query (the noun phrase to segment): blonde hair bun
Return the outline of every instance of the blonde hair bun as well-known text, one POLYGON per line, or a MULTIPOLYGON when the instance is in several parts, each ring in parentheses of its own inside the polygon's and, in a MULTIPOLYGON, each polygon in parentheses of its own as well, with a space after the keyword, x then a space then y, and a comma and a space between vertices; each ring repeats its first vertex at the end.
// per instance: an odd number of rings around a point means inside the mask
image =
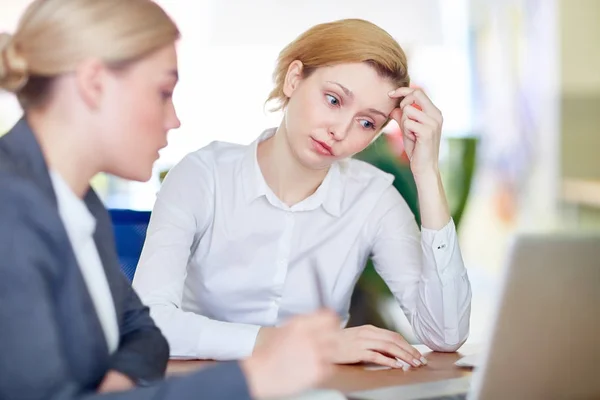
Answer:
POLYGON ((27 63, 25 59, 19 55, 14 40, 13 36, 7 33, 0 33, 0 89, 17 93, 27 82, 28 78, 27 63))
POLYGON ((12 36, 5 33, 0 35, 0 88, 15 93, 21 105, 25 109, 41 104, 47 99, 52 89, 52 82, 60 76, 73 72, 82 61, 89 58, 99 59, 109 67, 122 68, 167 45, 173 44, 179 37, 179 32, 174 22, 158 4, 151 0, 33 0, 21 17, 12 36))

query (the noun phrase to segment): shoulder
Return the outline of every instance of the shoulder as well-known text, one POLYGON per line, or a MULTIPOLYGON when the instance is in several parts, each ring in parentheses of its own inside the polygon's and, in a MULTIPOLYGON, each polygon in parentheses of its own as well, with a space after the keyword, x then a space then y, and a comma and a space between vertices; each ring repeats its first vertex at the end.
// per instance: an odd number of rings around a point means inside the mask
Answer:
POLYGON ((384 186, 388 186, 392 184, 394 180, 394 175, 387 173, 367 162, 357 159, 351 158, 341 162, 340 166, 344 174, 354 181, 368 183, 378 182, 384 186))
POLYGON ((357 199, 361 198, 366 200, 368 197, 370 203, 375 202, 388 188, 393 187, 394 176, 385 172, 366 162, 354 159, 346 159, 338 163, 340 174, 343 184, 345 195, 357 199))
POLYGON ((212 199, 215 192, 219 187, 219 183, 225 176, 227 181, 231 181, 245 155, 250 146, 216 141, 200 149, 187 154, 174 166, 170 169, 161 185, 157 198, 176 204, 192 204, 195 210, 199 204, 204 204, 212 199))
POLYGON ((52 201, 34 182, 22 178, 4 170, 0 170, 0 222, 0 253, 4 260, 27 257, 37 257, 41 260, 55 259, 64 253, 63 249, 68 248, 68 243, 62 229, 62 223, 56 207, 52 201))
POLYGON ((340 164, 342 175, 346 182, 346 192, 352 196, 359 197, 369 201, 367 202, 372 205, 374 213, 383 215, 393 209, 399 210, 409 216, 413 215, 408 204, 393 184, 395 178, 393 174, 388 173, 366 162, 355 159, 348 159, 340 164))
POLYGON ((16 171, 4 168, 0 168, 0 215, 4 225, 4 221, 11 221, 18 218, 23 218, 26 216, 34 216, 41 210, 46 209, 50 203, 39 187, 32 181, 23 177, 16 171))
POLYGON ((207 164, 218 164, 234 162, 242 158, 249 149, 249 145, 245 145, 220 141, 214 141, 206 146, 196 151, 189 153, 184 159, 197 162, 203 162, 207 164))

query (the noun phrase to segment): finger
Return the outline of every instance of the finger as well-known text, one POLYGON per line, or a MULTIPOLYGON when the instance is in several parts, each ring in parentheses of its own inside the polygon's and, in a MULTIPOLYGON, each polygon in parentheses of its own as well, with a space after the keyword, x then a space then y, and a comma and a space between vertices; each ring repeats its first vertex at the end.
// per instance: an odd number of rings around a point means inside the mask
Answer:
POLYGON ((411 141, 409 142, 415 143, 416 141, 416 137, 414 133, 409 131, 405 132, 403 130, 403 139, 406 140, 411 141))
POLYGON ((397 365, 405 371, 408 371, 411 367, 411 365, 405 362, 398 358, 396 358, 397 365))
POLYGON ((424 125, 420 123, 407 118, 404 122, 403 130, 407 130, 412 132, 416 137, 417 141, 423 141, 432 140, 431 127, 424 125))
POLYGON ((412 357, 410 363, 417 366, 422 363, 421 358, 423 357, 421 353, 407 342, 401 335, 396 332, 384 329, 374 327, 374 329, 371 329, 372 338, 378 340, 393 343, 404 351, 412 357))
POLYGON ((398 106, 400 108, 403 110, 409 105, 413 105, 417 106, 422 109, 422 108, 417 102, 417 100, 414 94, 410 94, 402 99, 398 106))
POLYGON ((440 110, 436 107, 428 96, 421 90, 416 90, 408 96, 403 99, 400 104, 399 107, 404 110, 407 105, 419 106, 422 111, 434 118, 438 123, 442 124, 442 118, 440 110))
POLYGON ((389 92, 388 95, 392 98, 398 98, 407 96, 417 90, 416 88, 406 87, 401 87, 389 92))
POLYGON ((389 367, 394 368, 402 368, 402 367, 395 358, 389 357, 375 351, 366 350, 360 357, 363 362, 368 362, 389 367))
POLYGON ((413 356, 416 360, 420 360, 422 354, 415 348, 408 343, 405 338, 396 332, 391 331, 387 330, 384 330, 384 333, 387 340, 394 343, 413 356))
POLYGON ((407 129, 406 125, 406 121, 410 120, 407 116, 403 116, 402 120, 400 124, 401 130, 404 137, 409 139, 414 142, 416 142, 417 138, 414 132, 409 129, 407 129))
POLYGON ((403 111, 403 115, 407 118, 411 119, 434 128, 438 127, 437 121, 431 116, 422 111, 416 107, 412 106, 410 107, 406 107, 403 111))
POLYGON ((424 112, 428 114, 437 119, 438 115, 441 119, 441 113, 439 109, 435 106, 430 98, 421 90, 416 90, 413 94, 417 101, 415 103, 421 106, 424 112))
POLYGON ((362 348, 376 351, 385 355, 400 359, 413 366, 418 367, 422 365, 421 362, 395 343, 390 341, 377 339, 368 339, 362 341, 361 346, 362 348))
POLYGON ((397 345, 408 354, 412 357, 411 364, 418 366, 427 364, 427 361, 423 355, 415 348, 407 342, 404 338, 397 334, 392 333, 395 337, 392 339, 396 345, 397 345))
POLYGON ((397 122, 399 126, 402 126, 403 110, 400 108, 396 108, 390 113, 390 117, 396 121, 396 124, 397 122))
POLYGON ((412 104, 413 103, 421 105, 421 106, 425 104, 429 103, 433 104, 429 98, 422 90, 418 89, 416 89, 411 92, 404 97, 400 103, 402 105, 412 104))
POLYGON ((414 150, 416 143, 416 136, 412 132, 404 130, 401 130, 402 134, 402 138, 404 146, 405 153, 409 156, 409 161, 412 157, 412 154, 414 150))
POLYGON ((423 106, 422 108, 421 104, 415 95, 410 95, 403 99, 398 106, 400 108, 404 111, 409 109, 412 108, 416 109, 420 111, 423 111, 423 106), (410 106, 412 107, 407 107, 410 106))
POLYGON ((394 344, 398 349, 395 356, 397 361, 401 361, 400 364, 403 362, 411 366, 416 367, 420 367, 425 364, 421 360, 422 356, 416 357, 412 354, 406 350, 400 347, 395 343, 394 344))

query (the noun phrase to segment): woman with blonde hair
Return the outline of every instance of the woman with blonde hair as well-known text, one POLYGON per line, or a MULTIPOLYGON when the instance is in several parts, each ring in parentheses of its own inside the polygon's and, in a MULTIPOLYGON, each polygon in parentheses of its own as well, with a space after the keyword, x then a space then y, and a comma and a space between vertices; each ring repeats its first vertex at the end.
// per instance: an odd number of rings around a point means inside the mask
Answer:
MULTIPOLYGON (((323 277, 330 305, 347 322, 351 293, 369 257, 396 297, 419 339, 434 351, 455 351, 468 338, 471 290, 437 165, 443 116, 423 91, 410 88, 406 57, 400 46, 387 32, 372 23, 354 18, 315 25, 282 50, 274 74, 275 86, 268 99, 277 102, 284 115, 279 127, 266 130, 249 146, 215 142, 186 156, 166 177, 155 204, 145 244, 133 284, 171 345, 171 355, 233 360, 260 350, 290 317, 315 307, 318 303, 317 286, 310 272, 315 264, 323 277), (405 145, 418 189, 422 226, 421 233, 407 204, 392 185, 392 176, 351 157, 371 144, 392 118, 403 128, 405 145)), ((393 367, 420 367, 428 361, 399 334, 368 325, 340 330, 333 350, 335 363, 373 362, 393 367)))
POLYGON ((331 366, 329 350, 339 323, 333 314, 326 311, 299 317, 285 326, 268 347, 239 363, 227 363, 181 379, 162 381, 169 354, 167 342, 119 269, 109 216, 88 182, 101 171, 134 180, 148 180, 160 149, 166 145, 167 132, 180 126, 171 97, 177 82, 176 40, 180 37, 177 27, 158 5, 148 0, 35 0, 24 13, 14 35, 0 34, 0 88, 14 92, 24 109, 24 116, 0 141, 0 355, 0 398, 5 399, 240 399, 284 396, 314 385, 326 376, 331 366))

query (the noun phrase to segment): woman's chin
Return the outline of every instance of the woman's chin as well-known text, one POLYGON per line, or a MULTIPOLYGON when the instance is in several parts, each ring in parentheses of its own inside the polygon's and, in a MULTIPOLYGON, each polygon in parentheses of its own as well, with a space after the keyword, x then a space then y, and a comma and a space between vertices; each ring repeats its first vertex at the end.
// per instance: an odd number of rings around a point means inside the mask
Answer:
POLYGON ((307 169, 318 171, 329 168, 333 163, 335 159, 331 157, 326 158, 321 156, 320 155, 310 151, 305 153, 305 157, 303 157, 299 160, 303 167, 307 169))
POLYGON ((149 181, 152 177, 153 169, 153 162, 151 163, 147 163, 147 165, 130 165, 120 169, 116 171, 106 171, 109 173, 123 179, 133 181, 141 182, 145 182, 149 181))

